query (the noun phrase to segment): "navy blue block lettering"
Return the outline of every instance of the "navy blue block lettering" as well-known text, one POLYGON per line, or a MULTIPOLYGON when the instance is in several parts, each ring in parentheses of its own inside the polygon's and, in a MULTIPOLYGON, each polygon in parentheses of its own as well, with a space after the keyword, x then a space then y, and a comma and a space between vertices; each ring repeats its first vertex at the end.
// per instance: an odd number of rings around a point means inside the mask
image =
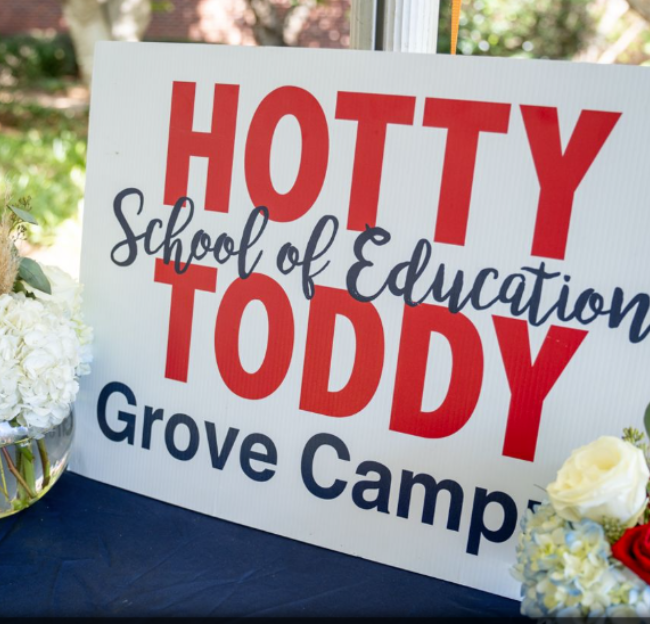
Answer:
POLYGON ((181 461, 187 461, 192 459, 195 455, 198 449, 199 443, 199 430, 194 420, 186 414, 174 414, 167 423, 165 430, 165 443, 169 453, 175 458, 181 461), (187 448, 183 450, 177 447, 175 441, 175 432, 178 426, 185 426, 189 433, 189 440, 187 448))
POLYGON ((240 462, 243 472, 251 479, 255 481, 262 482, 268 481, 275 475, 275 471, 267 468, 260 470, 255 470, 251 464, 251 460, 255 460, 272 465, 277 465, 277 450, 275 445, 271 439, 267 436, 262 434, 250 434, 243 440, 240 455, 240 462), (265 452, 254 451, 253 448, 255 444, 263 445, 265 452))
POLYGON ((240 431, 235 428, 229 428, 222 448, 219 450, 216 433, 216 429, 214 423, 206 421, 205 425, 212 466, 214 469, 222 470, 226 463, 234 445, 236 439, 240 431))
POLYGON ((350 454, 348 449, 342 440, 332 434, 321 433, 314 436, 308 441, 304 449, 301 462, 301 471, 302 479, 309 492, 318 497, 326 500, 330 500, 338 497, 346 488, 347 482, 337 479, 334 482, 331 486, 325 487, 318 484, 314 478, 313 469, 314 458, 317 451, 324 446, 329 446, 335 450, 339 459, 346 461, 350 461, 350 454))
POLYGON ((352 492, 352 497, 353 501, 359 508, 367 510, 374 509, 382 513, 389 513, 388 507, 389 503, 391 484, 392 479, 390 470, 384 465, 380 463, 372 461, 364 461, 357 468, 356 474, 366 476, 371 472, 375 473, 380 477, 376 480, 366 480, 357 482, 354 486, 352 492), (376 491, 374 498, 369 500, 364 496, 366 492, 371 492, 376 491))
POLYGON ((163 421, 164 413, 163 409, 155 409, 149 406, 145 406, 144 415, 144 419, 142 441, 142 447, 145 449, 150 449, 151 441, 151 435, 153 423, 157 420, 163 421))
POLYGON ((412 471, 403 470, 402 475, 399 494, 397 516, 408 519, 413 487, 417 484, 424 486, 425 494, 421 523, 433 525, 438 494, 442 490, 448 491, 450 497, 449 512, 447 522, 447 529, 457 531, 459 530, 464 498, 463 488, 455 481, 448 479, 444 480, 439 483, 430 475, 424 473, 415 475, 412 471))
POLYGON ((518 514, 516 505, 512 498, 503 492, 496 491, 488 494, 487 490, 482 488, 476 488, 468 538, 467 550, 468 554, 478 555, 480 543, 482 537, 493 543, 502 543, 509 539, 514 533, 517 523, 518 514), (484 519, 485 511, 489 504, 500 504, 504 517, 500 528, 496 530, 489 529, 485 526, 484 519))
POLYGON ((134 414, 120 411, 118 413, 117 419, 125 423, 125 427, 119 431, 112 429, 109 425, 106 418, 106 409, 109 398, 116 393, 121 394, 127 401, 129 405, 134 406, 138 405, 134 394, 130 388, 124 384, 117 382, 111 382, 104 387, 99 395, 97 407, 97 415, 99 426, 103 434, 110 440, 116 442, 127 440, 128 444, 134 445, 135 423, 136 418, 134 414))

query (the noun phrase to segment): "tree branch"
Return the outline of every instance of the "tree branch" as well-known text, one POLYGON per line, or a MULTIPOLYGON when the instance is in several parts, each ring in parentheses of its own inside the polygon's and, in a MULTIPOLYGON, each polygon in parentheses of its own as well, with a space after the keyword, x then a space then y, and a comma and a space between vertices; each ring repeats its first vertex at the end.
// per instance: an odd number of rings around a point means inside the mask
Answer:
POLYGON ((287 13, 285 17, 283 31, 283 38, 288 45, 293 45, 297 44, 298 38, 303 28, 309 19, 311 12, 316 6, 318 0, 304 0, 292 6, 287 13))
POLYGON ((636 18, 633 22, 614 43, 601 54, 597 61, 599 63, 614 63, 621 54, 627 49, 640 33, 647 28, 647 23, 642 19, 636 18))
POLYGON ((628 3, 633 10, 639 14, 642 18, 648 22, 650 22, 650 0, 627 0, 628 3))
POLYGON ((314 7, 318 4, 320 0, 300 0, 294 4, 281 8, 272 0, 245 0, 253 15, 254 21, 252 28, 254 36, 258 44, 280 46, 295 45, 301 32, 309 18, 314 7))
POLYGON ((282 46, 286 45, 283 36, 283 23, 280 19, 276 5, 270 0, 246 0, 247 4, 253 13, 254 21, 252 28, 254 36, 258 44, 263 45, 282 46))

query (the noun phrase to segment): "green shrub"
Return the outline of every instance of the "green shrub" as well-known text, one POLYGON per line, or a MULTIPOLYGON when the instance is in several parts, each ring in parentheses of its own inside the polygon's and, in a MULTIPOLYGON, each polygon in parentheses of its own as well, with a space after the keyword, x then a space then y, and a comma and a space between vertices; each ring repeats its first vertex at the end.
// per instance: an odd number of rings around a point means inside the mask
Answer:
POLYGON ((9 80, 23 84, 48 79, 69 77, 79 75, 73 47, 69 36, 61 34, 54 35, 16 35, 0 37, 0 79, 9 80))

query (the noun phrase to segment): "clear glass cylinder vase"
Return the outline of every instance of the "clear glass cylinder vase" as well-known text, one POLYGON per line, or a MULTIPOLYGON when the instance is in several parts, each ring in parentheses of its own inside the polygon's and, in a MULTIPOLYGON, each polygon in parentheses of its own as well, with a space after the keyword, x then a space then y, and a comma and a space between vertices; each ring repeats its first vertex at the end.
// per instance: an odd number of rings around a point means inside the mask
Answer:
POLYGON ((71 408, 69 415, 58 425, 47 431, 12 425, 8 422, 0 422, 0 518, 8 516, 27 508, 42 498, 53 486, 67 467, 74 431, 74 416, 71 408))

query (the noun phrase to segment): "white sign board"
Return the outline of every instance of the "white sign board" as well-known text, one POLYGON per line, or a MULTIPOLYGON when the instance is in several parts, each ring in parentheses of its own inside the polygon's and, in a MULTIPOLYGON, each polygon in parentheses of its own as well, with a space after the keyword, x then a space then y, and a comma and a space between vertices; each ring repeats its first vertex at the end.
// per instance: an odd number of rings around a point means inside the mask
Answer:
POLYGON ((110 43, 98 45, 92 99, 82 270, 88 318, 96 330, 95 368, 81 389, 73 470, 89 477, 197 511, 303 541, 511 597, 519 595, 510 573, 520 515, 536 500, 570 451, 602 434, 619 434, 623 426, 639 423, 650 396, 649 244, 650 73, 640 68, 361 52, 239 48, 220 46, 110 43))

